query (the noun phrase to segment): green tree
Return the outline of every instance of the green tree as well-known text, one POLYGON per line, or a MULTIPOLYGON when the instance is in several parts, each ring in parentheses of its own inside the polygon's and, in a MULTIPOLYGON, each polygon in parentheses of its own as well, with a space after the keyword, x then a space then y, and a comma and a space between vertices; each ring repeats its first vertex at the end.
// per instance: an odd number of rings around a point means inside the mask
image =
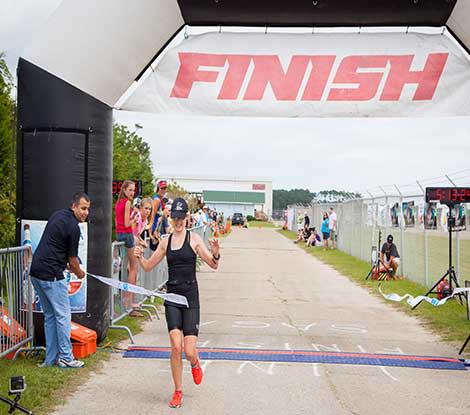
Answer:
POLYGON ((142 180, 142 194, 149 196, 153 193, 154 187, 154 177, 152 169, 152 164, 150 156, 150 147, 139 135, 134 132, 130 132, 126 126, 115 124, 113 127, 113 179, 120 180, 142 180))
POLYGON ((12 246, 15 241, 15 205, 16 201, 15 190, 15 165, 12 166, 12 152, 14 126, 15 103, 11 97, 11 93, 13 86, 13 81, 4 58, 4 53, 0 53, 0 247, 12 246), (13 167, 13 188, 10 190, 10 177, 13 167))
POLYGON ((323 190, 318 192, 316 196, 314 201, 318 203, 340 203, 344 201, 363 197, 359 194, 361 193, 344 191, 330 190, 323 190))
POLYGON ((185 189, 181 186, 175 181, 170 181, 167 186, 167 194, 169 198, 173 200, 178 197, 184 198, 187 201, 190 212, 199 207, 197 197, 193 194, 191 194, 185 189))
POLYGON ((273 210, 282 210, 286 209, 288 205, 297 204, 302 204, 306 205, 311 203, 316 194, 311 192, 307 189, 292 189, 290 190, 278 189, 273 191, 273 210))

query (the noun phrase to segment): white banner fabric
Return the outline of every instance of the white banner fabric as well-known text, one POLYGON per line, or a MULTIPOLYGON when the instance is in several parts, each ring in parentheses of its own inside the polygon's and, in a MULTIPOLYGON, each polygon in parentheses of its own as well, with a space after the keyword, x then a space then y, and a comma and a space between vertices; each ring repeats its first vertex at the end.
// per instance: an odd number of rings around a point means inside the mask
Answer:
POLYGON ((420 296, 414 297, 408 294, 401 296, 395 293, 384 294, 379 284, 378 289, 381 295, 386 299, 391 301, 400 302, 406 299, 406 301, 411 307, 415 307, 415 306, 423 301, 425 301, 434 306, 439 306, 443 305, 450 299, 457 295, 463 294, 470 293, 470 288, 456 288, 450 296, 443 298, 439 300, 435 298, 424 296, 420 296))
POLYGON ((465 52, 446 35, 409 33, 331 33, 313 34, 208 33, 190 36, 175 47, 166 51, 153 72, 144 78, 119 109, 155 113, 172 113, 202 115, 276 117, 405 117, 470 115, 470 61, 465 52))
POLYGON ((124 282, 119 281, 90 273, 86 273, 90 276, 112 287, 126 292, 130 292, 143 295, 150 297, 159 297, 163 299, 171 302, 189 307, 188 303, 187 298, 182 295, 170 293, 165 293, 157 290, 151 291, 139 286, 124 282))

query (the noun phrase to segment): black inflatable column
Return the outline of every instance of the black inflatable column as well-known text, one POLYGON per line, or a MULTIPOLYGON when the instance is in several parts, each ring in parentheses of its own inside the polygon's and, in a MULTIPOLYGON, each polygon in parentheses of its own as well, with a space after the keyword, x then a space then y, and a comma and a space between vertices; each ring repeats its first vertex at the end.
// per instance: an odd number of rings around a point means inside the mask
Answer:
MULTIPOLYGON (((91 197, 91 208, 88 223, 88 253, 87 264, 89 273, 111 276, 112 160, 112 108, 26 60, 20 59, 18 69, 18 129, 17 152, 17 219, 47 220, 54 211, 68 207, 73 193, 84 190, 91 197)), ((97 331, 99 341, 106 336, 109 323, 109 288, 88 277, 87 313, 73 314, 73 320, 97 331)), ((18 222, 18 241, 20 227, 18 222)))

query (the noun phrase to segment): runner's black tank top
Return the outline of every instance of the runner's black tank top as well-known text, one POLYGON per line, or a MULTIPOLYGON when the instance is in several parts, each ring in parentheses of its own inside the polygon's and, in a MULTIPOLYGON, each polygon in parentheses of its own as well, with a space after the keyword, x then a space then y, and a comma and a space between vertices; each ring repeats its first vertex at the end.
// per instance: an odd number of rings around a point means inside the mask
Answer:
MULTIPOLYGON (((196 276, 196 260, 197 256, 191 247, 190 242, 190 232, 186 231, 185 239, 181 248, 176 250, 171 250, 172 234, 169 237, 166 253, 166 257, 168 265, 169 275, 167 283, 167 292, 183 295, 187 298, 190 308, 199 308, 199 297, 198 286, 196 276)), ((165 301, 165 305, 170 305, 180 307, 186 307, 167 301, 165 301)))

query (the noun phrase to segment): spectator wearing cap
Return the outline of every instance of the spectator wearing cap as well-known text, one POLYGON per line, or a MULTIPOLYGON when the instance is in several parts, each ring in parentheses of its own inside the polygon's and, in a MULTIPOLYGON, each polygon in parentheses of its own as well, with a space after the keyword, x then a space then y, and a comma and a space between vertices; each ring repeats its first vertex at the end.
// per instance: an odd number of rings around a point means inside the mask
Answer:
POLYGON ((152 211, 151 216, 149 222, 151 225, 151 236, 150 234, 151 240, 150 247, 152 250, 156 250, 158 243, 158 235, 156 231, 159 219, 162 211, 165 205, 164 198, 166 193, 167 187, 167 183, 164 179, 157 182, 156 188, 156 192, 152 198, 152 211))
POLYGON ((380 258, 385 267, 387 271, 391 269, 392 271, 392 276, 396 275, 397 270, 400 264, 400 257, 396 246, 393 242, 393 237, 391 234, 387 236, 387 241, 383 245, 381 249, 380 258))

